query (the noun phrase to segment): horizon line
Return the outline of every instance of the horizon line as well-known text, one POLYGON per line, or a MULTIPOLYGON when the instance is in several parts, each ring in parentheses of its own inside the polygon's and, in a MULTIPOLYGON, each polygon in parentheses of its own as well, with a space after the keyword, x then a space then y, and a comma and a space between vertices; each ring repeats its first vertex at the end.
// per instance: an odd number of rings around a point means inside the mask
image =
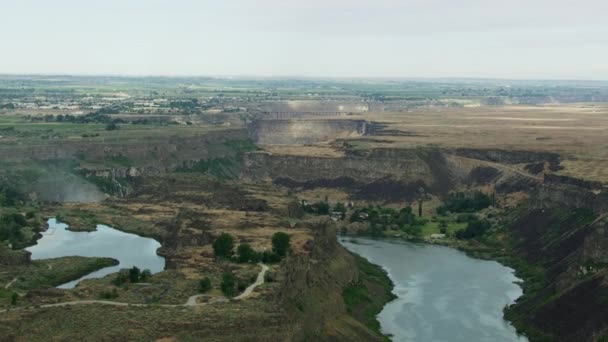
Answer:
POLYGON ((297 75, 290 75, 286 74, 280 75, 234 74, 222 74, 218 75, 210 74, 135 74, 113 73, 48 73, 44 72, 26 73, 22 73, 0 72, 0 77, 10 76, 15 77, 21 76, 26 77, 100 77, 133 78, 202 78, 225 79, 281 79, 304 80, 374 80, 395 81, 410 80, 425 81, 448 80, 491 81, 534 81, 563 82, 608 82, 608 79, 577 78, 559 77, 530 78, 524 77, 483 77, 461 76, 325 76, 317 75, 313 76, 297 75))

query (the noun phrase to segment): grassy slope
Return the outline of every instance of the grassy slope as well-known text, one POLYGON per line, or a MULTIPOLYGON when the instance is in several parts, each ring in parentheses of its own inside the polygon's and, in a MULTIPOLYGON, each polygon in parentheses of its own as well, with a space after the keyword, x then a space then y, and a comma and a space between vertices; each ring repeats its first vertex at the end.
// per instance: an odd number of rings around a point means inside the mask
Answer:
POLYGON ((391 301, 395 297, 392 293, 393 284, 381 267, 373 264, 361 257, 355 255, 356 260, 359 271, 359 282, 346 287, 343 291, 342 295, 348 311, 354 318, 363 323, 370 329, 380 334, 380 324, 377 320, 376 317, 387 302, 391 301))

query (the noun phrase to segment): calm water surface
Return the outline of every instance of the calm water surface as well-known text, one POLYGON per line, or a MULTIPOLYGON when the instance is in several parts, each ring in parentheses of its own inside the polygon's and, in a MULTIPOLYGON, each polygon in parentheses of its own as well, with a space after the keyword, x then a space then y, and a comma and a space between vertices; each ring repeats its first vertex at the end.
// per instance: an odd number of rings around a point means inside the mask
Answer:
POLYGON ((520 280, 513 275, 513 270, 493 261, 487 261, 471 258, 459 251, 445 247, 410 243, 401 241, 340 238, 340 242, 350 250, 385 268, 395 285, 393 292, 399 297, 387 304, 378 316, 383 333, 392 335, 394 341, 490 341, 494 342, 509 341, 528 341, 525 337, 517 335, 515 330, 503 317, 503 308, 522 295, 522 290, 515 282, 520 280))
POLYGON ((104 225, 97 225, 97 231, 91 232, 74 232, 67 230, 67 225, 58 222, 54 219, 48 219, 49 228, 39 240, 36 245, 27 248, 32 254, 32 259, 42 259, 69 256, 102 257, 109 257, 119 260, 119 265, 108 267, 88 274, 77 280, 60 285, 59 288, 74 288, 82 279, 99 278, 118 271, 123 268, 129 268, 136 266, 142 270, 149 269, 153 274, 162 271, 165 265, 165 259, 156 254, 156 250, 160 247, 160 243, 153 239, 123 232, 104 225))

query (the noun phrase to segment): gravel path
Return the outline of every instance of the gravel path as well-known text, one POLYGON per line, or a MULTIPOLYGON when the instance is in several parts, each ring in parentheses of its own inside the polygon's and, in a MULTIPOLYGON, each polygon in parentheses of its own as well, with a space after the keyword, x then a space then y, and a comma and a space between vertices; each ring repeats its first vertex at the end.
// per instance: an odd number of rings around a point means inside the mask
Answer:
MULTIPOLYGON (((99 304, 126 307, 130 306, 133 307, 147 307, 151 304, 131 303, 119 302, 103 300, 78 300, 80 301, 75 301, 41 305, 35 308, 47 308, 80 305, 99 304)), ((194 307, 221 302, 227 302, 230 300, 224 297, 205 303, 198 303, 196 300, 204 295, 192 295, 184 304, 154 304, 154 306, 161 307, 168 307, 172 308, 181 307, 194 307)), ((262 285, 264 282, 265 273, 270 269, 266 264, 260 264, 262 269, 259 273, 255 282, 251 285, 240 295, 234 298, 236 300, 241 300, 251 296, 256 287, 262 285)), ((29 309, 24 307, 22 308, 16 308, 4 310, 0 310, 0 313, 5 312, 29 309)), ((16 279, 16 278, 4 287, 6 288, 11 285, 16 279)))

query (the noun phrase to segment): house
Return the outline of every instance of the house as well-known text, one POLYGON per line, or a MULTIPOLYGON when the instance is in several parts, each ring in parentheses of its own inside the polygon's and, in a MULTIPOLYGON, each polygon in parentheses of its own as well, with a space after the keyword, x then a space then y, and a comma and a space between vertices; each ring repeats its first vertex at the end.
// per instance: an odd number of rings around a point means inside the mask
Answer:
POLYGON ((344 213, 340 212, 331 212, 330 214, 330 218, 334 221, 339 221, 343 219, 343 217, 344 213))
POLYGON ((434 240, 438 239, 442 239, 446 237, 446 235, 444 234, 431 234, 430 237, 430 239, 434 240))

